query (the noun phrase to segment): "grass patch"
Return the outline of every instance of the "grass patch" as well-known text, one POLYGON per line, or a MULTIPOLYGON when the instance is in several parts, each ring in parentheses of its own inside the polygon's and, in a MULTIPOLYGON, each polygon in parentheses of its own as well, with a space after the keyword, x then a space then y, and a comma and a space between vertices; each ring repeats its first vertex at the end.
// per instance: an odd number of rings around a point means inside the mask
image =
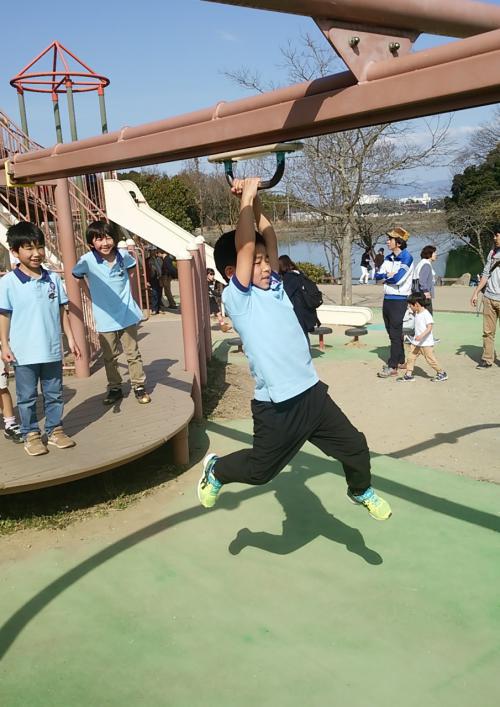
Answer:
MULTIPOLYGON (((168 463, 168 447, 165 445, 138 460, 81 480, 28 492, 0 496, 0 536, 7 535, 23 530, 63 529, 76 522, 93 517, 103 516, 111 512, 123 510, 183 473, 185 469, 168 463)), ((205 418, 211 417, 228 387, 226 379, 226 363, 213 356, 208 363, 208 382, 203 391, 203 408, 205 418)))
POLYGON ((112 470, 77 481, 33 491, 16 494, 0 496, 0 536, 28 529, 61 529, 86 518, 106 515, 108 512, 123 510, 181 474, 185 470, 167 462, 168 454, 167 447, 164 445, 146 456, 112 470))

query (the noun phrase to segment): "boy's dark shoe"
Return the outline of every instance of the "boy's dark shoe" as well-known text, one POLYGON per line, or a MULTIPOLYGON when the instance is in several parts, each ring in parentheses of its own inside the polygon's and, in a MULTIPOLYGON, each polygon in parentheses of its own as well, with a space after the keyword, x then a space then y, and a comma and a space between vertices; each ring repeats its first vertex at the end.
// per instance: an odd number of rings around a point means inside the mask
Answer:
POLYGON ((48 437, 47 443, 51 445, 55 446, 60 449, 64 449, 73 447, 76 445, 75 441, 66 434, 61 426, 57 426, 51 433, 48 437))
POLYGON ((12 440, 15 444, 21 444, 25 441, 21 433, 20 426, 16 424, 4 429, 4 434, 5 438, 12 440))
POLYGON ((107 393, 106 397, 102 400, 104 405, 112 405, 117 402, 123 398, 123 393, 121 388, 110 388, 107 393))
POLYGON ((134 394, 137 400, 141 404, 146 404, 151 402, 151 398, 145 390, 144 386, 140 385, 134 387, 134 394))
POLYGON ((42 441, 40 432, 31 432, 27 434, 24 445, 24 448, 27 454, 31 456, 37 456, 47 454, 49 450, 42 441))
POLYGON ((492 364, 482 359, 476 367, 478 369, 484 369, 491 368, 492 366, 492 364))
POLYGON ((414 375, 411 373, 406 373, 405 375, 396 379, 396 382, 413 382, 415 379, 414 375))
POLYGON ((388 377, 396 376, 398 373, 397 369, 391 368, 388 366, 384 366, 382 370, 376 374, 380 378, 390 378, 388 377))
POLYGON ((447 372, 443 371, 438 373, 435 377, 431 379, 431 382, 442 382, 448 380, 447 372))

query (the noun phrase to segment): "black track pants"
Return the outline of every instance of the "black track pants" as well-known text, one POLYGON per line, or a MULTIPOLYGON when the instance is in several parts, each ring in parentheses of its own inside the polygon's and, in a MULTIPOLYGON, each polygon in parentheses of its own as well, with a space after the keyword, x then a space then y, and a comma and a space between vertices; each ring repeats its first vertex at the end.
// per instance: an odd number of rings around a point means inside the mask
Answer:
POLYGON ((403 341, 403 320, 408 306, 406 300, 394 300, 384 299, 383 304, 383 316, 385 327, 390 339, 390 353, 388 363, 389 368, 397 369, 399 364, 403 364, 405 360, 403 341))
POLYGON ((336 458, 342 463, 348 486, 354 492, 361 493, 371 485, 369 452, 365 436, 355 428, 341 410, 328 395, 328 388, 323 382, 318 383, 300 395, 282 403, 251 401, 254 426, 253 447, 222 456, 216 463, 214 471, 216 478, 224 484, 236 482, 258 485, 266 484, 279 473, 296 454, 306 441, 310 441, 328 456, 336 458))

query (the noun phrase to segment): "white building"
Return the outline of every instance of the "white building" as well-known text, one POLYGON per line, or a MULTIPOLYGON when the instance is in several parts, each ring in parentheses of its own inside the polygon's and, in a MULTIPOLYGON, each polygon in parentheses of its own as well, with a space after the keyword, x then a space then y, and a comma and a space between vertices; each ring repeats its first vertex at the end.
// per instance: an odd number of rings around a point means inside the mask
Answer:
POLYGON ((365 194, 360 196, 359 203, 361 205, 369 205, 378 203, 383 200, 382 199, 381 195, 375 194, 365 194))
POLYGON ((431 202, 431 196, 427 193, 423 193, 422 196, 423 197, 413 196, 399 199, 399 203, 405 204, 406 203, 418 203, 422 204, 426 206, 431 202))

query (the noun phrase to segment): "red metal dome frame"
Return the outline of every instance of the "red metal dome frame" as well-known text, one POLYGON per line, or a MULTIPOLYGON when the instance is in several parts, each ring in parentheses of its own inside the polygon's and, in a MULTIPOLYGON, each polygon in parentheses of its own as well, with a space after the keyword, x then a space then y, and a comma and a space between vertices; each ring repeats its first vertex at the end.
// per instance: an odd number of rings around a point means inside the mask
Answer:
POLYGON ((31 92, 56 94, 67 93, 68 87, 74 92, 87 92, 96 90, 100 96, 110 82, 108 78, 95 72, 87 65, 58 41, 54 41, 17 74, 9 82, 20 94, 26 91, 31 92), (29 70, 51 51, 52 53, 52 71, 29 72, 29 70), (84 71, 71 69, 67 60, 66 55, 74 60, 84 71), (62 66, 58 69, 58 58, 62 66))

